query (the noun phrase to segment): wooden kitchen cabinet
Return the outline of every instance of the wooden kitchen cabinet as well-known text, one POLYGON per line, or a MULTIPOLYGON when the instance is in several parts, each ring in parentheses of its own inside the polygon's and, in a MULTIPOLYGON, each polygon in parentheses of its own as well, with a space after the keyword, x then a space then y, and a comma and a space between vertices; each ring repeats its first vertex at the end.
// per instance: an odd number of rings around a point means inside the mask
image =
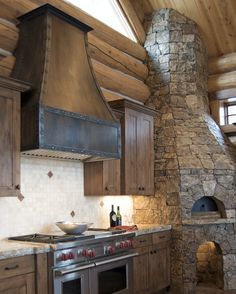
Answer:
POLYGON ((47 253, 42 253, 34 255, 29 255, 17 257, 0 260, 0 294, 48 294, 48 274, 47 253))
POLYGON ((134 243, 134 249, 140 254, 134 258, 134 294, 147 294, 158 293, 158 291, 166 289, 170 284, 170 231, 165 231, 156 233, 139 236, 135 238, 134 243))
POLYGON ((0 125, 1 129, 0 136, 0 164, 1 168, 0 187, 0 196, 17 196, 20 189, 20 93, 29 89, 29 86, 14 80, 2 77, 0 77, 0 125))
POLYGON ((35 267, 34 258, 33 254, 28 256, 25 256, 7 259, 0 261, 0 294, 35 294, 35 267))
POLYGON ((84 164, 84 191, 85 195, 120 195, 120 160, 105 160, 107 161, 102 161, 87 163, 84 164))
POLYGON ((121 125, 121 148, 122 152, 120 160, 113 160, 105 161, 102 163, 93 163, 87 162, 84 164, 85 186, 85 195, 154 195, 154 157, 153 134, 153 116, 157 115, 156 111, 146 106, 122 99, 124 100, 111 101, 109 104, 113 111, 120 121, 121 125))

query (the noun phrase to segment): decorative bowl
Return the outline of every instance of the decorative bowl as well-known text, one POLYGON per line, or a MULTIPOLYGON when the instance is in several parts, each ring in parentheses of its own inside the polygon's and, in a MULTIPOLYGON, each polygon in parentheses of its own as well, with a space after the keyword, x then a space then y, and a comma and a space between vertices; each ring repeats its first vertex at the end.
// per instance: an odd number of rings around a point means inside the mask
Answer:
POLYGON ((93 223, 81 222, 77 222, 63 221, 59 221, 61 222, 56 222, 56 224, 61 230, 67 234, 71 234, 73 235, 77 234, 81 234, 87 230, 93 223))

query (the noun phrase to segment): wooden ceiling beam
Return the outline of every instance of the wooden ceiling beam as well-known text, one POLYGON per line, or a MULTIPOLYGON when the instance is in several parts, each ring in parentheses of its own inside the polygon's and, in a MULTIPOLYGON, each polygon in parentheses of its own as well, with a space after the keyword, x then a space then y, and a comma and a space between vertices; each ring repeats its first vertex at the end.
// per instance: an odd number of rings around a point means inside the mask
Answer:
POLYGON ((15 57, 13 56, 8 56, 0 60, 0 75, 3 76, 10 76, 12 69, 15 63, 15 57))
POLYGON ((123 11, 139 43, 143 45, 145 41, 146 37, 146 35, 142 24, 139 19, 133 6, 130 1, 131 0, 118 0, 118 3, 123 11))
POLYGON ((236 126, 232 124, 228 124, 230 125, 223 125, 222 124, 221 129, 227 136, 231 137, 229 136, 236 136, 236 126))
POLYGON ((222 90, 236 88, 236 71, 232 71, 230 72, 219 74, 209 76, 208 81, 208 92, 210 93, 220 91, 222 90))
POLYGON ((148 73, 148 69, 146 65, 135 58, 129 55, 128 55, 96 37, 93 35, 88 35, 89 47, 89 52, 91 57, 96 60, 115 69, 119 70, 143 81, 146 80, 148 73))
POLYGON ((100 86, 101 87, 111 91, 119 93, 119 94, 127 96, 140 101, 145 102, 148 98, 150 94, 149 87, 141 81, 123 73, 119 71, 113 69, 97 61, 92 59, 92 63, 96 78, 100 86))
POLYGON ((209 97, 211 101, 216 100, 224 100, 232 98, 236 98, 236 87, 234 88, 226 89, 210 93, 209 92, 209 97))
POLYGON ((223 55, 219 57, 209 59, 208 66, 208 70, 209 74, 213 74, 224 73, 236 70, 236 52, 234 52, 232 53, 223 55))

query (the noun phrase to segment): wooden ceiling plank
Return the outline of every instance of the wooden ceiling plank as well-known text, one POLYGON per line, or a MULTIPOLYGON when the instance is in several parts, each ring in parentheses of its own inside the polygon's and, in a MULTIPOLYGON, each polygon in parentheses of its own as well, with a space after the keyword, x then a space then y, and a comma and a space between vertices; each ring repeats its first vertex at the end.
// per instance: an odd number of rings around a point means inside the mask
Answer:
POLYGON ((200 32, 202 35, 210 56, 211 57, 215 57, 220 55, 229 53, 236 52, 236 5, 236 0, 149 0, 153 8, 153 10, 157 10, 163 8, 172 8, 178 11, 193 20, 198 24, 200 32))
MULTIPOLYGON (((211 12, 208 10, 211 10, 211 4, 208 8, 208 2, 207 4, 206 0, 196 0, 198 1, 194 1, 199 4, 198 6, 200 13, 201 15, 202 13, 202 17, 204 20, 204 24, 202 24, 200 25, 202 33, 203 31, 204 33, 204 41, 206 44, 207 45, 208 43, 208 53, 211 54, 209 55, 214 54, 214 56, 218 56, 220 54, 220 50, 215 33, 214 24, 212 24, 211 16, 209 12, 211 12), (207 33, 204 32, 208 31, 207 32, 207 33), (209 37, 210 39, 210 40, 208 39, 209 37)), ((198 22, 198 26, 199 24, 201 22, 198 22)))
POLYGON ((145 13, 143 7, 141 5, 140 0, 130 0, 131 3, 141 23, 143 23, 145 17, 145 13))
POLYGON ((144 44, 146 37, 146 35, 143 26, 138 17, 130 1, 131 0, 117 0, 127 19, 136 37, 140 44, 144 44))
POLYGON ((236 25, 236 16, 235 18, 236 12, 236 1, 218 1, 216 6, 223 20, 222 22, 223 24, 222 28, 224 31, 224 36, 223 38, 224 42, 223 42, 227 48, 223 51, 226 52, 235 52, 236 50, 236 35, 235 31, 236 25))
POLYGON ((211 18, 212 28, 212 32, 214 33, 214 37, 217 43, 217 45, 219 49, 219 55, 220 55, 224 54, 229 46, 230 40, 227 33, 225 25, 225 18, 224 20, 225 14, 225 9, 222 11, 219 7, 219 2, 215 1, 208 0, 208 2, 210 2, 212 10, 210 11, 209 12, 209 17, 211 18), (211 16, 214 15, 214 18, 211 16), (221 41, 224 40, 223 42, 221 41))

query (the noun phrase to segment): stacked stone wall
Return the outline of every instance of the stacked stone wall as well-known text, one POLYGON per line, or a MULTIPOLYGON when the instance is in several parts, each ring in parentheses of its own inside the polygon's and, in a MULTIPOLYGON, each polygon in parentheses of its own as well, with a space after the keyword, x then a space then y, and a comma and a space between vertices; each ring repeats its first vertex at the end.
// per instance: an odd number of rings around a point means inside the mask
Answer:
POLYGON ((219 127, 210 116, 207 91, 207 52, 201 40, 196 24, 172 9, 163 9, 154 13, 146 21, 147 36, 145 47, 149 56, 149 75, 147 82, 152 92, 147 104, 159 110, 160 114, 155 120, 154 148, 155 152, 155 195, 151 197, 138 197, 134 198, 135 220, 136 224, 171 224, 173 228, 172 269, 172 288, 178 293, 193 294, 197 282, 196 267, 196 254, 198 246, 207 241, 212 241, 218 243, 223 253, 224 285, 225 289, 236 289, 236 282, 233 276, 236 272, 236 265, 232 265, 236 251, 235 235, 232 224, 235 220, 236 187, 235 180, 235 174, 236 158, 235 149, 221 131, 219 127), (217 220, 215 224, 206 222, 199 226, 195 222, 191 225, 191 211, 193 204, 204 196, 213 197, 224 204, 226 220, 217 220))

